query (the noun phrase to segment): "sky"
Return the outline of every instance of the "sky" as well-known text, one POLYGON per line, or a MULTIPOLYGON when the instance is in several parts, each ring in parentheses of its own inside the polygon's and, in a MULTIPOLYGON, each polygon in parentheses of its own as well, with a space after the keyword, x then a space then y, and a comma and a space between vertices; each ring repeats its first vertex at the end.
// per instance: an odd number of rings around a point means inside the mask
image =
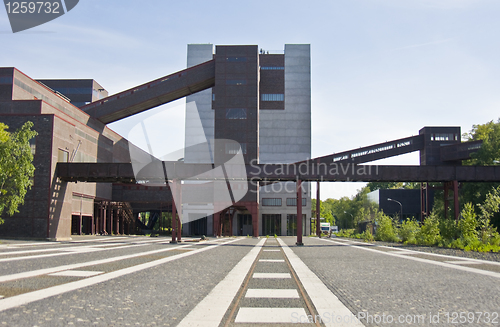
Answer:
MULTIPOLYGON (((257 44, 260 48, 271 51, 284 49, 284 43, 311 43, 312 110, 312 158, 417 134, 423 126, 461 126, 463 133, 471 130, 473 124, 480 124, 500 118, 500 37, 500 0, 374 0, 300 1, 289 0, 217 1, 184 0, 180 1, 81 0, 74 9, 53 21, 22 32, 12 33, 6 11, 0 8, 0 66, 17 68, 34 79, 93 78, 112 94, 186 68, 187 43, 234 44, 257 44)), ((153 110, 168 110, 165 143, 173 151, 183 146, 183 100, 153 110)), ((364 183, 321 183, 321 199, 353 196, 364 183)), ((383 164, 418 165, 418 152, 377 162, 383 164)), ((126 137, 132 125, 142 118, 137 115, 112 124, 111 128, 126 137)))

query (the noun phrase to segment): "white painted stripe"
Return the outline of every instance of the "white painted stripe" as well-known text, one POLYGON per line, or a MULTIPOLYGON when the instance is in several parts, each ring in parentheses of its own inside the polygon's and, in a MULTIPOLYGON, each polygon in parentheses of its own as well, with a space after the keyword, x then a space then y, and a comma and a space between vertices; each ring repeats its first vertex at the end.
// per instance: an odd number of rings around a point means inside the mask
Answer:
POLYGON ((73 270, 66 270, 68 271, 63 271, 51 274, 49 275, 52 276, 59 276, 78 277, 90 277, 104 273, 103 271, 91 271, 73 270))
POLYGON ((336 326, 345 327, 363 327, 364 325, 353 314, 326 286, 303 262, 279 237, 278 241, 283 248, 283 250, 304 288, 316 309, 320 317, 331 317, 333 311, 337 317, 349 317, 349 319, 345 319, 341 322, 324 322, 325 326, 332 327, 336 326))
POLYGON ((237 241, 239 239, 235 239, 222 244, 213 245, 195 250, 196 251, 187 252, 153 261, 126 268, 108 273, 69 283, 55 286, 11 297, 0 301, 0 312, 23 305, 72 291, 97 284, 119 277, 157 266, 198 253, 213 249, 219 246, 237 241))
MULTIPOLYGON (((25 278, 29 278, 52 273, 65 270, 76 269, 88 266, 108 263, 132 258, 153 254, 174 250, 180 249, 185 247, 189 247, 191 245, 182 245, 184 246, 179 246, 156 250, 120 256, 97 260, 80 263, 66 265, 30 271, 8 275, 0 276, 0 282, 10 281, 25 278)), ((143 244, 134 246, 144 246, 143 244)))
POLYGON ((262 238, 258 243, 228 274, 183 320, 179 323, 178 327, 217 327, 220 323, 242 284, 247 274, 266 240, 262 238))
POLYGON ((299 298, 299 295, 296 289, 248 289, 245 296, 247 298, 299 298))
POLYGON ((48 252, 65 251, 77 251, 80 249, 96 248, 107 247, 108 249, 113 246, 118 247, 118 245, 122 245, 131 244, 129 243, 117 243, 113 244, 104 244, 75 246, 71 244, 60 244, 67 247, 62 247, 45 249, 41 249, 23 250, 7 252, 0 252, 0 255, 11 255, 28 254, 48 252))
POLYGON ((41 245, 45 246, 46 245, 59 245, 62 243, 58 242, 32 242, 28 243, 18 243, 6 244, 6 246, 13 245, 11 246, 19 247, 28 246, 41 245))
MULTIPOLYGON (((436 256, 446 258, 458 259, 462 259, 462 257, 453 256, 427 252, 418 251, 406 249, 403 251, 410 252, 404 254, 419 254, 432 256, 436 256)), ((469 258, 463 258, 464 260, 471 261, 479 262, 487 264, 498 265, 500 265, 500 262, 486 260, 469 258)), ((366 247, 368 245, 375 247, 378 247, 392 249, 395 247, 384 246, 366 243, 363 242, 351 241, 351 243, 361 244, 366 247)), ((328 240, 320 239, 323 241, 330 241, 328 240)), ((337 242, 332 240, 331 240, 331 242, 337 242)), ((343 244, 346 245, 348 244, 343 244)))
POLYGON ((291 278, 291 277, 290 273, 254 273, 253 276, 253 278, 262 279, 287 279, 291 278))
POLYGON ((90 239, 74 240, 70 241, 70 243, 74 243, 93 242, 113 242, 118 239, 134 239, 134 237, 112 237, 101 236, 94 238, 90 239))
POLYGON ((404 255, 409 254, 416 254, 405 250, 397 250, 395 251, 388 251, 386 252, 391 253, 406 254, 404 255))
POLYGON ((263 252, 282 252, 279 250, 263 250, 263 252))
POLYGON ((239 310, 235 320, 236 323, 300 323, 302 317, 302 322, 307 323, 307 316, 306 311, 302 308, 247 308, 243 307, 239 309, 239 310))
POLYGON ((456 264, 482 264, 481 262, 477 262, 462 260, 459 260, 455 261, 445 261, 445 263, 456 264))
MULTIPOLYGON (((451 264, 443 262, 426 259, 410 256, 386 252, 374 249, 361 246, 347 245, 354 248, 378 253, 395 257, 427 263, 440 266, 469 272, 488 276, 493 277, 500 278, 500 273, 463 266, 451 264)), ((482 263, 489 263, 494 264, 494 262, 490 262, 481 260, 475 260, 471 259, 468 261, 478 261, 482 263)), ((323 240, 325 241, 337 244, 344 244, 344 243, 328 240, 323 240)), ((420 254, 429 254, 423 252, 420 254)), ((444 256, 447 257, 452 257, 450 256, 444 256)))
POLYGON ((259 262, 268 262, 272 263, 283 262, 285 261, 282 259, 260 259, 259 262))
MULTIPOLYGON (((0 262, 18 261, 23 260, 27 260, 43 258, 50 257, 67 255, 71 255, 76 253, 79 252, 87 252, 83 250, 81 249, 84 247, 78 247, 76 248, 80 248, 79 250, 67 251, 66 252, 54 253, 39 255, 30 256, 26 256, 7 258, 0 259, 0 262)), ((133 244, 131 245, 127 245, 116 248, 109 249, 103 248, 97 249, 89 247, 84 248, 89 250, 88 252, 103 251, 108 250, 121 249, 133 247, 144 246, 148 244, 133 244)))

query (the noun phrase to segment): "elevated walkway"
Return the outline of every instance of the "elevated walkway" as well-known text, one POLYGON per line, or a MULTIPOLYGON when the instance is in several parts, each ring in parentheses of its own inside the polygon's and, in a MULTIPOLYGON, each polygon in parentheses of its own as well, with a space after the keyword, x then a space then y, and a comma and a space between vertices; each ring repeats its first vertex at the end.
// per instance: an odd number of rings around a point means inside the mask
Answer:
POLYGON ((85 112, 105 124, 111 123, 161 105, 212 87, 215 85, 215 61, 211 60, 203 63, 155 80, 91 103, 80 108, 85 112))

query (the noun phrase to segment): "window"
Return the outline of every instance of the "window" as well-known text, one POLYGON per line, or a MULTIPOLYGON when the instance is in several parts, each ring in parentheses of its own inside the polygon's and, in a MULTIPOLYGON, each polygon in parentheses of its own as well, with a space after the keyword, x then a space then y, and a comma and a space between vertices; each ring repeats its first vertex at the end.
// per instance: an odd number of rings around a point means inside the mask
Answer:
POLYGON ((225 146, 225 153, 228 154, 237 154, 240 150, 241 148, 242 153, 245 154, 247 153, 246 148, 246 143, 242 143, 240 144, 230 142, 232 143, 226 143, 225 146))
POLYGON ((229 62, 245 62, 247 61, 247 57, 241 56, 240 57, 234 56, 229 56, 231 57, 226 57, 226 61, 229 62))
POLYGON ((226 119, 247 119, 247 113, 246 108, 229 108, 231 109, 226 109, 226 119))
POLYGON ((265 206, 281 206, 282 204, 282 199, 280 198, 263 198, 262 201, 262 205, 265 206))
POLYGON ((284 94, 262 94, 261 96, 261 100, 264 101, 284 101, 284 94))
MULTIPOLYGON (((287 198, 287 206, 296 206, 297 204, 297 198, 287 198)), ((307 202, 307 200, 306 198, 302 198, 302 206, 306 206, 307 202)))
POLYGON ((245 80, 235 80, 230 79, 226 80, 226 85, 246 85, 247 83, 247 81, 245 80))
POLYGON ((12 77, 8 76, 9 77, 0 77, 0 84, 12 84, 12 79, 13 81, 12 77))
POLYGON ((65 150, 59 149, 58 150, 58 162, 68 162, 69 156, 69 152, 65 150))
POLYGON ((270 66, 263 66, 262 65, 261 70, 284 70, 284 67, 270 66))
POLYGON ((458 139, 458 135, 456 134, 436 133, 438 134, 432 134, 431 137, 431 141, 450 141, 454 140, 457 141, 458 139))
POLYGON ((215 101, 215 95, 213 92, 212 97, 212 101, 215 101))

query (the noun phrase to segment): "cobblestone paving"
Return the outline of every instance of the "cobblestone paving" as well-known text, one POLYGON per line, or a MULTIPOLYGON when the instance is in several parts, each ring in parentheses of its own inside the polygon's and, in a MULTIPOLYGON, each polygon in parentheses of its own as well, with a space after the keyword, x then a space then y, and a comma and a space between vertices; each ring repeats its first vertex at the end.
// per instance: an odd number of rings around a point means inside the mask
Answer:
POLYGON ((452 323, 453 314, 480 312, 492 314, 494 312, 500 313, 500 280, 496 278, 396 257, 364 250, 354 247, 335 244, 311 238, 304 238, 305 247, 294 246, 294 239, 285 238, 286 242, 304 262, 354 314, 370 316, 372 320, 360 320, 367 326, 393 326, 410 325, 398 323, 398 318, 412 320, 413 325, 430 326, 498 326, 500 323, 487 322, 485 315, 473 323, 452 323), (394 318, 392 323, 375 320, 384 316, 394 318), (435 317, 433 323, 428 320, 439 314, 439 324, 435 317), (422 324, 418 324, 418 319, 423 318, 422 324))

